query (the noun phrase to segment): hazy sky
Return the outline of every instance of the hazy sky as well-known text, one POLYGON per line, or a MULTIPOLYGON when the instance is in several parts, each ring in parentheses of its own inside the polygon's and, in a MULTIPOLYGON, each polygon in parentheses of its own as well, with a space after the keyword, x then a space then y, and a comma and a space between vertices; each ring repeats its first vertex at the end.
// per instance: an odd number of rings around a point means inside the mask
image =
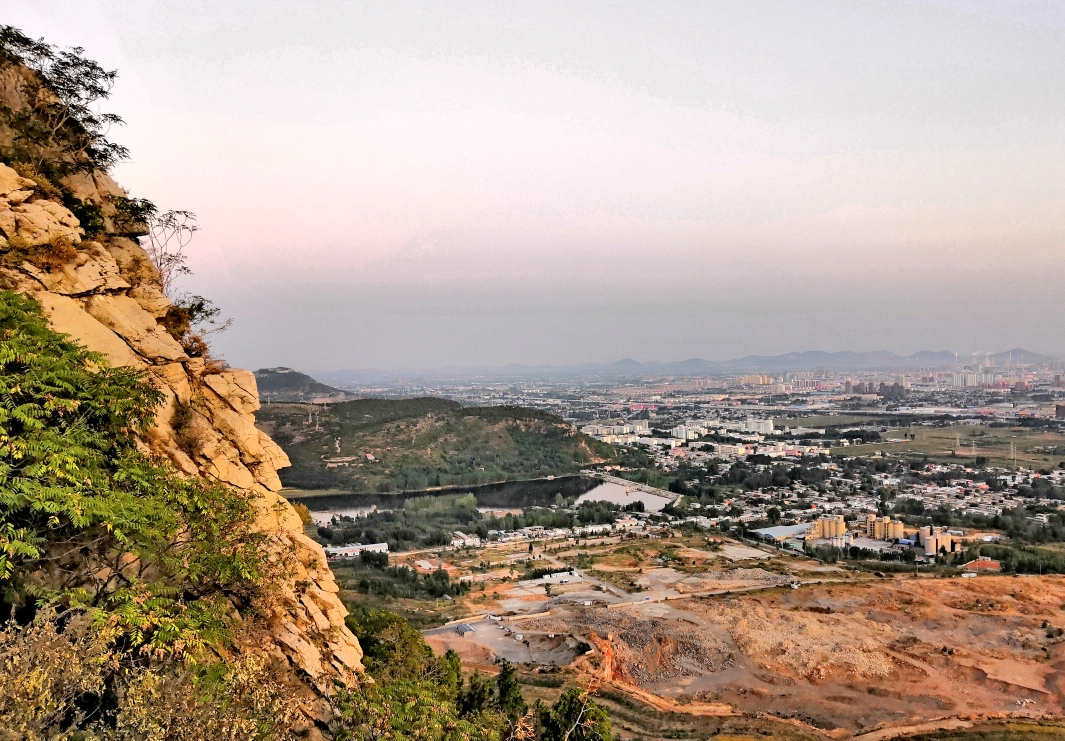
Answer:
POLYGON ((116 176, 135 195, 200 214, 186 289, 212 297, 235 322, 215 345, 234 365, 319 369, 457 366, 729 357, 803 350, 1000 350, 1016 346, 1065 356, 1065 4, 1057 0, 898 2, 540 2, 440 3, 247 0, 27 0, 5 4, 2 21, 61 45, 77 44, 122 75, 107 108, 128 120, 113 136, 133 151, 116 176))

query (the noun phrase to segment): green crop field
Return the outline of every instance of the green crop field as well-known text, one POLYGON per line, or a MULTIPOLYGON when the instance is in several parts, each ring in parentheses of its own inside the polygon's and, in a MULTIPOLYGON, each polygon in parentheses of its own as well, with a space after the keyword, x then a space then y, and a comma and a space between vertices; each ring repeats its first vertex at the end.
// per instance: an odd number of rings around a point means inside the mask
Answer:
POLYGON ((903 427, 885 434, 886 438, 904 438, 912 434, 914 439, 896 443, 874 443, 857 446, 832 448, 832 454, 869 456, 881 451, 895 455, 907 454, 922 455, 934 460, 985 459, 986 465, 1009 467, 1013 465, 1015 453, 1017 464, 1037 469, 1053 468, 1065 461, 1065 435, 1053 431, 1015 427, 991 427, 980 425, 954 425, 947 427, 903 427))
POLYGON ((838 415, 817 415, 794 417, 783 417, 773 418, 774 425, 777 429, 801 427, 818 429, 844 426, 883 423, 887 418, 879 416, 840 414, 838 415))

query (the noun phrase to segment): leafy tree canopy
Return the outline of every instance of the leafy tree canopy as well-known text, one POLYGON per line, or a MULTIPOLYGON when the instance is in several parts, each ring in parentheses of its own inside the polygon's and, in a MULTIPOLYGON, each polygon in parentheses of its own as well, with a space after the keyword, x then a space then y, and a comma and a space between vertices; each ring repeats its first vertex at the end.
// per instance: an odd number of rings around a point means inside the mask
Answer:
POLYGON ((182 649, 219 639, 223 632, 225 597, 247 595, 258 587, 261 569, 260 536, 249 532, 254 515, 252 503, 234 491, 196 479, 183 479, 165 462, 154 460, 136 447, 135 438, 153 422, 154 409, 162 397, 138 370, 109 367, 104 359, 50 329, 38 304, 24 295, 0 290, 0 582, 4 602, 31 611, 41 601, 96 611, 104 620, 124 626, 135 643, 148 642, 159 650, 182 649))

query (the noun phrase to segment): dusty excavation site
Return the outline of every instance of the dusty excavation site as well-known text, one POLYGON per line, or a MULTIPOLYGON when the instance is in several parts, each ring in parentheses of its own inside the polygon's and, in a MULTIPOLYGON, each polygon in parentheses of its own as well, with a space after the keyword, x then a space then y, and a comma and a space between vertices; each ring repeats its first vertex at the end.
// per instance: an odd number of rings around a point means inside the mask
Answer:
POLYGON ((468 664, 489 669, 499 657, 527 666, 555 666, 576 683, 622 693, 659 711, 704 716, 770 717, 817 736, 886 738, 890 730, 958 718, 969 724, 990 718, 1061 717, 1065 708, 1065 577, 981 576, 969 579, 843 571, 799 557, 772 555, 725 540, 705 550, 695 544, 640 542, 545 554, 553 563, 574 565, 574 570, 532 580, 490 585, 467 601, 470 616, 425 633, 436 651, 454 647, 468 664))

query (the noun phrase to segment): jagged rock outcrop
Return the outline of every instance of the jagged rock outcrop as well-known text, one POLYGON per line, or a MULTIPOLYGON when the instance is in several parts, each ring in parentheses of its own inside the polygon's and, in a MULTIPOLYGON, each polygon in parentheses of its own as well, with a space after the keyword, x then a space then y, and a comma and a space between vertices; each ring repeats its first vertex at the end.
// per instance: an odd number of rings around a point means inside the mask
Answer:
MULTIPOLYGON (((285 574, 239 636, 246 646, 285 656, 322 692, 329 692, 335 681, 358 683, 362 654, 358 641, 343 623, 347 612, 338 597, 339 590, 321 546, 303 534, 303 524, 291 504, 281 496, 277 470, 290 464, 283 450, 255 426, 253 413, 260 407, 254 374, 190 355, 159 322, 171 309, 156 269, 136 240, 106 231, 89 241, 72 212, 44 195, 35 182, 0 163, 0 234, 9 246, 0 269, 0 287, 28 293, 42 304, 54 328, 106 357, 111 364, 141 368, 165 396, 152 431, 140 442, 144 448, 169 459, 186 475, 207 477, 247 492, 258 506, 257 529, 269 535, 271 546, 285 574)), ((79 174, 64 183, 83 202, 107 205, 109 195, 125 194, 106 173, 79 174)), ((110 214, 105 210, 107 228, 112 228, 110 214)))

